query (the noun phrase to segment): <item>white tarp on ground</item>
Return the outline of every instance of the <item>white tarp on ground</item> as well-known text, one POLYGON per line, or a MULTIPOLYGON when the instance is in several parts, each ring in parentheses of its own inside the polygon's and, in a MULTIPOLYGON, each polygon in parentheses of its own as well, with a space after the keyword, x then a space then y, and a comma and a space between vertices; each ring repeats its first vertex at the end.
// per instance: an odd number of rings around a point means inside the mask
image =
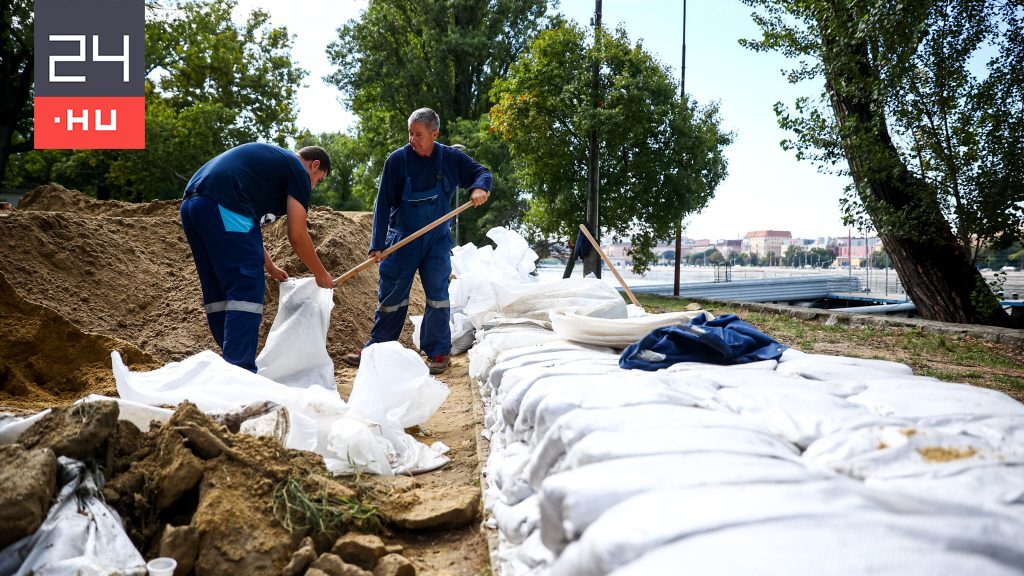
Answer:
POLYGON ((145 561, 125 532, 120 517, 103 500, 92 473, 82 462, 62 456, 58 458, 58 480, 60 487, 55 503, 36 532, 4 548, 0 554, 0 574, 16 576, 34 575, 41 576, 58 576, 72 574, 84 576, 103 576, 115 574, 129 576, 142 576, 146 574, 145 561))
POLYGON ((438 442, 436 450, 422 444, 404 432, 403 427, 419 424, 430 417, 447 395, 447 387, 431 377, 417 354, 395 342, 372 345, 365 349, 351 398, 354 405, 347 405, 336 392, 319 386, 298 389, 283 385, 228 363, 209 350, 150 372, 133 372, 127 369, 116 351, 111 354, 119 397, 154 406, 176 405, 187 399, 205 412, 232 410, 256 401, 267 400, 287 407, 291 421, 286 447, 314 451, 322 455, 329 470, 336 473, 353 473, 357 470, 384 475, 424 472, 444 465, 448 460, 442 453, 448 449, 438 442))
POLYGON ((498 533, 494 570, 504 575, 653 574, 688 572, 722 574, 1024 574, 1024 436, 1024 407, 1001 393, 915 376, 905 364, 788 351, 778 360, 730 368, 692 363, 641 375, 618 369, 616 354, 574 345, 562 339, 568 333, 539 330, 537 324, 507 318, 497 330, 480 330, 470 356, 470 374, 479 381, 491 451, 484 469, 484 504, 498 533))

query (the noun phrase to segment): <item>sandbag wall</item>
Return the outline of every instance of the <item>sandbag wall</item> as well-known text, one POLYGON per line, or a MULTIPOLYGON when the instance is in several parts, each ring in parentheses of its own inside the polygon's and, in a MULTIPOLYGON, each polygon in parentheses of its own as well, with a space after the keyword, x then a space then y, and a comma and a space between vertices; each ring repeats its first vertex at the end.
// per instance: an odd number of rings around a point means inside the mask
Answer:
POLYGON ((483 480, 489 525, 498 531, 493 567, 500 575, 801 574, 1024 574, 1024 405, 998 392, 914 375, 909 367, 892 362, 786 352, 780 360, 732 366, 686 363, 655 372, 619 369, 619 349, 568 341, 533 311, 528 318, 494 317, 479 330, 470 353, 470 374, 480 384, 490 449, 483 480))

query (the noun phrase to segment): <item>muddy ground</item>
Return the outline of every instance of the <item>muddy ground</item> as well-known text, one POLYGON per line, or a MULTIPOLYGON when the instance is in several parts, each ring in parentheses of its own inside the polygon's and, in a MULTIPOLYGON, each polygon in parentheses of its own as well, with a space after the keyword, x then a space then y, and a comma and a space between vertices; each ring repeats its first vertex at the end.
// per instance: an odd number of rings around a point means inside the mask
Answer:
MULTIPOLYGON (((115 468, 107 490, 145 557, 154 557, 167 542, 198 542, 195 573, 278 573, 307 536, 314 536, 316 553, 330 552, 336 534, 299 528, 274 510, 275 495, 290 479, 329 488, 330 493, 356 500, 379 511, 380 529, 346 524, 357 531, 378 532, 390 549, 411 560, 421 574, 471 575, 488 572, 487 545, 479 527, 479 471, 476 394, 467 374, 468 362, 463 355, 441 379, 450 385, 451 395, 434 417, 414 433, 427 443, 440 440, 451 448, 452 463, 439 471, 408 478, 329 479, 318 456, 279 449, 269 440, 236 435, 194 414, 177 414, 230 448, 213 455, 175 425, 145 431, 117 429, 94 456, 115 468), (181 484, 162 496, 161 485, 181 484)), ((116 395, 108 354, 118 349, 132 370, 148 370, 216 346, 205 325, 198 282, 174 201, 134 204, 98 201, 51 184, 27 195, 17 210, 0 212, 0 412, 32 412, 66 405, 89 393, 116 395)), ((341 355, 361 347, 369 332, 376 303, 377 270, 371 268, 336 290, 327 348, 335 363, 339 393, 347 399, 356 371, 341 363, 341 355)), ((309 215, 310 231, 325 266, 337 276, 364 260, 371 224, 370 215, 314 208, 309 215)), ((308 275, 288 244, 282 222, 264 228, 265 243, 275 262, 293 276, 308 275)), ((276 313, 278 286, 268 279, 262 342, 276 313)), ((423 311, 423 292, 417 284, 411 297, 411 314, 423 311)), ((402 337, 409 347, 410 327, 402 337)))

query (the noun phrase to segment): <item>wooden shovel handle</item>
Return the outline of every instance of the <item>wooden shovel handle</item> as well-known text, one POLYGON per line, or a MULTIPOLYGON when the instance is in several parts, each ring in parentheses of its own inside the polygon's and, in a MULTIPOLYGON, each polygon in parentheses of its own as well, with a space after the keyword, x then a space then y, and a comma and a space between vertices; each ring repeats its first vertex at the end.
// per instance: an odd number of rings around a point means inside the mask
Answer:
MULTIPOLYGON (((462 212, 473 206, 471 200, 467 202, 450 212, 427 225, 383 251, 383 256, 387 256, 462 212)), ((343 274, 334 280, 335 287, 345 282, 375 263, 375 259, 371 257, 343 274)))
POLYGON ((633 304, 639 307, 640 305, 636 298, 622 277, 602 250, 585 225, 580 224, 579 228, 603 260, 607 266, 612 272, 624 290, 633 304))

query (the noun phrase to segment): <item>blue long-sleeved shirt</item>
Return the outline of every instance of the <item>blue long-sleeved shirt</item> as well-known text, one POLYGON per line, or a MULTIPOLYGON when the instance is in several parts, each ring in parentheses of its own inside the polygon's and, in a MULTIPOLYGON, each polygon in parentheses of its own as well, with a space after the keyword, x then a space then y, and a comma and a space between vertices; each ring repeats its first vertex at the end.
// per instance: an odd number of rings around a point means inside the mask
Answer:
MULTIPOLYGON (((437 179, 437 154, 444 153, 442 170, 457 186, 469 190, 480 188, 490 192, 492 184, 492 177, 489 171, 460 150, 435 142, 430 156, 425 158, 417 155, 408 144, 391 153, 385 163, 380 180, 377 198, 375 202, 373 224, 369 251, 384 250, 388 228, 395 225, 402 199, 406 175, 410 176, 412 190, 421 190, 435 186, 437 179)), ((445 191, 449 195, 445 200, 450 206, 454 189, 445 191)))

